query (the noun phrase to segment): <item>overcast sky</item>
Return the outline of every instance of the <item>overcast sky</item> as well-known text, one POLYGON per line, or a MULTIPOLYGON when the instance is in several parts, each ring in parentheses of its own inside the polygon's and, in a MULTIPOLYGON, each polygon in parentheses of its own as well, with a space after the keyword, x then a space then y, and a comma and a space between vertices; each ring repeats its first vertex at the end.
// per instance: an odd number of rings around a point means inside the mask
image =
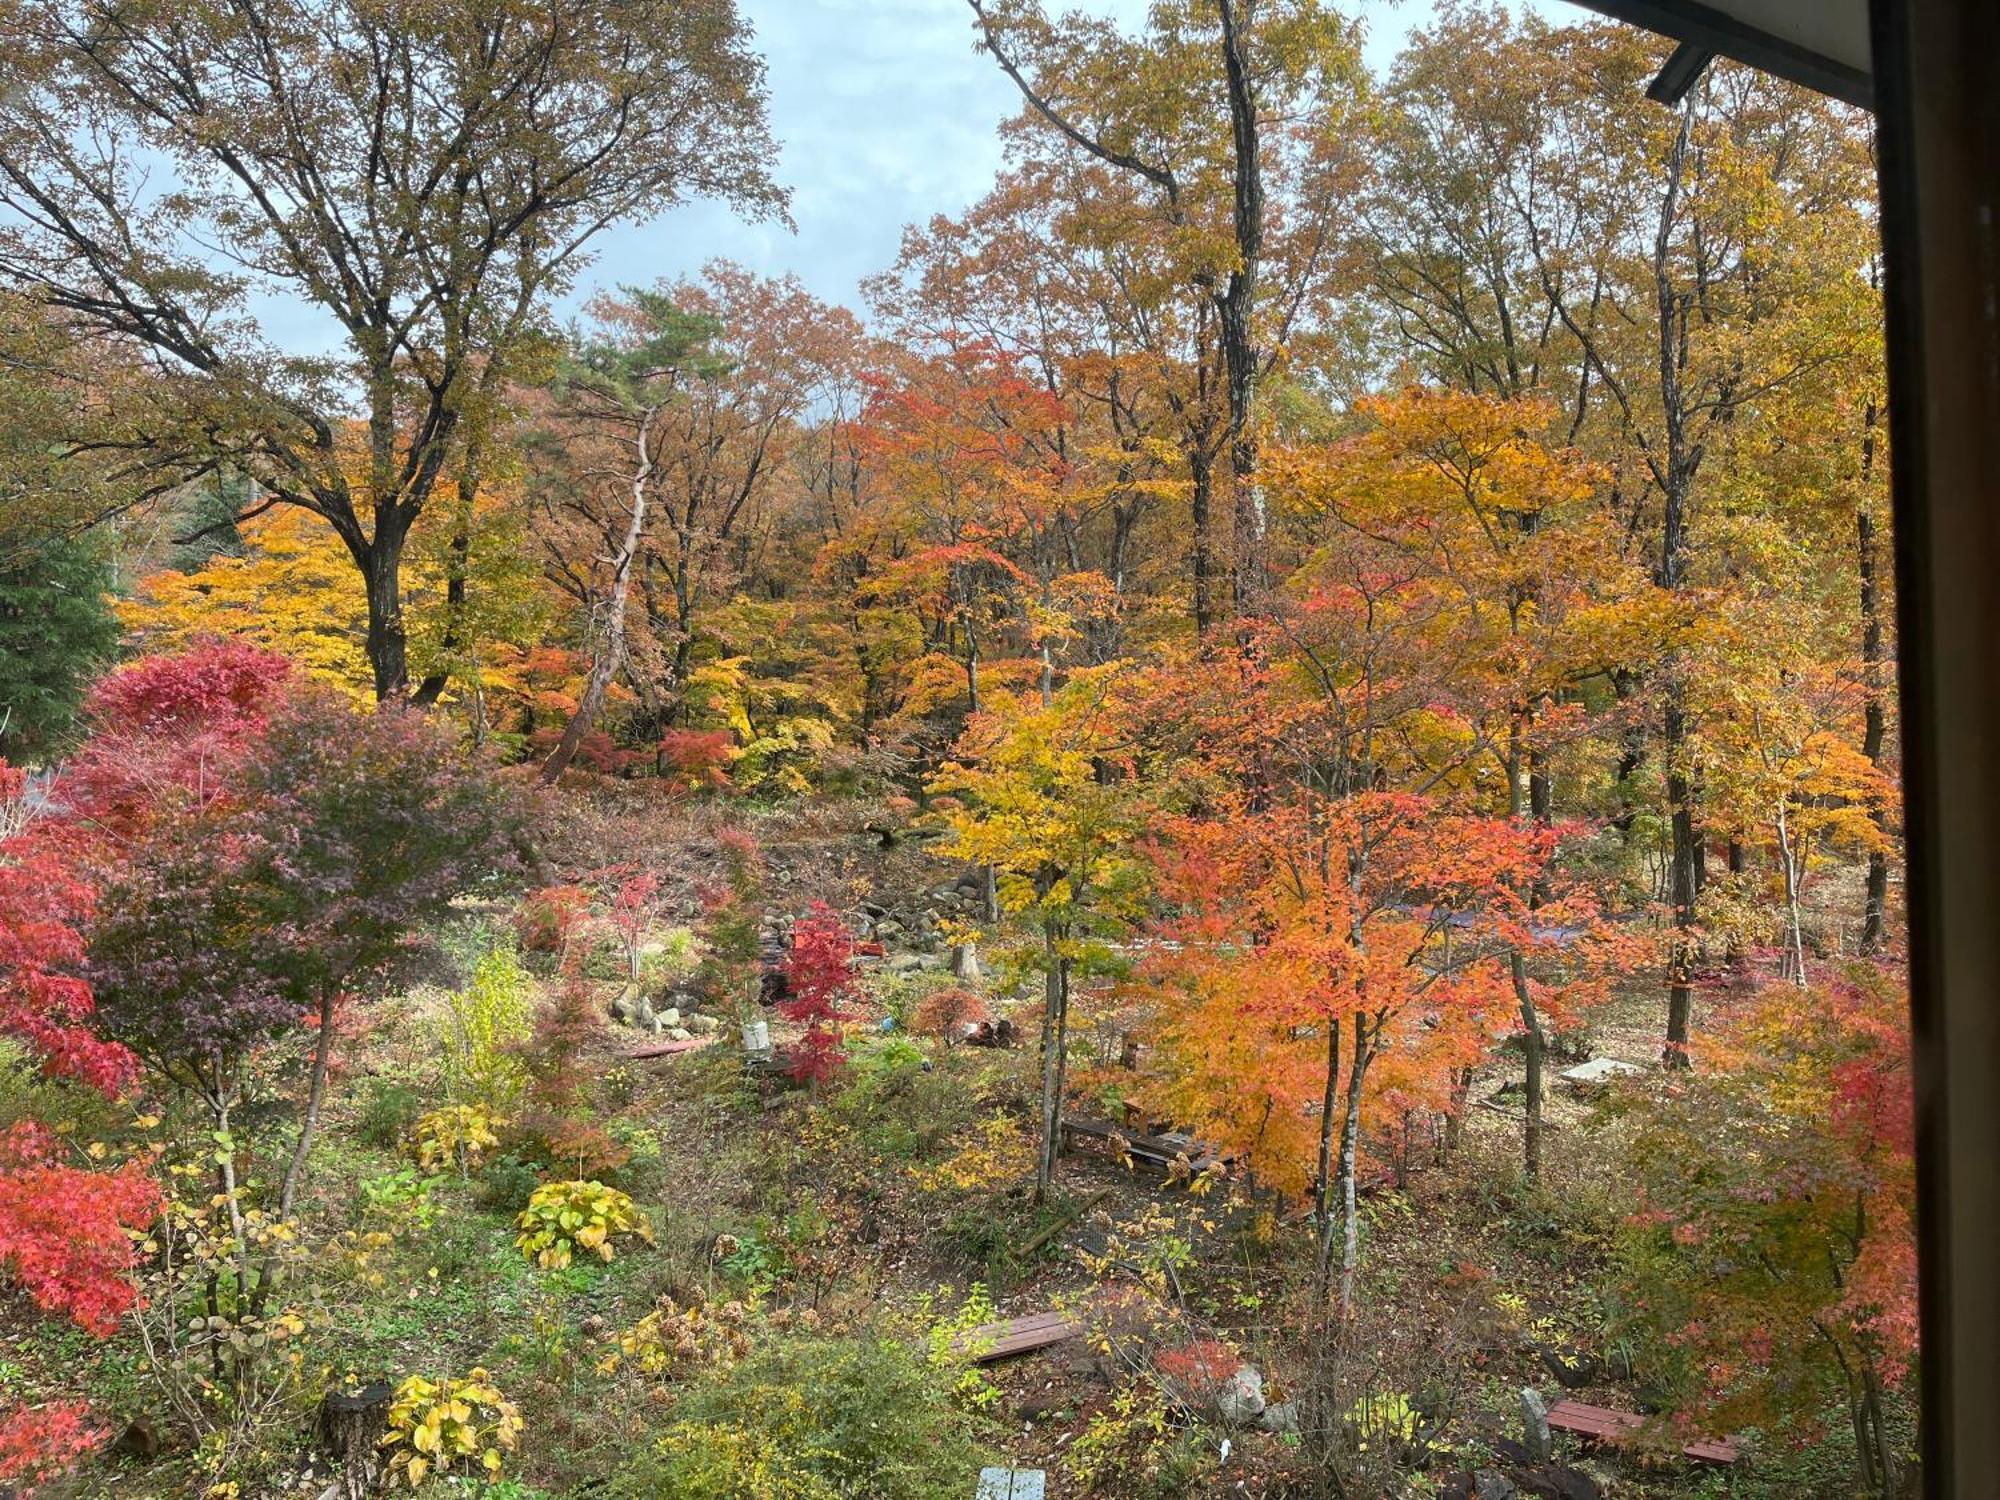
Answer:
MULTIPOLYGON (((974 51, 974 24, 964 0, 738 0, 767 62, 772 132, 781 144, 780 178, 792 191, 796 235, 776 224, 744 225, 716 204, 690 204, 650 224, 622 226, 606 235, 583 284, 649 283, 660 277, 694 273, 711 258, 730 258, 768 276, 794 272, 815 295, 860 308, 857 283, 894 262, 903 225, 962 210, 983 194, 1001 163, 996 127, 1019 108, 1019 95, 991 59, 974 51)), ((1431 16, 1432 0, 1359 0, 1369 36, 1367 60, 1378 72, 1386 68, 1409 30, 1431 16)), ((1070 0, 1085 10, 1114 16, 1131 28, 1141 23, 1149 0, 1070 0)), ((1553 15, 1576 11, 1559 0, 1525 0, 1528 7, 1553 15)))

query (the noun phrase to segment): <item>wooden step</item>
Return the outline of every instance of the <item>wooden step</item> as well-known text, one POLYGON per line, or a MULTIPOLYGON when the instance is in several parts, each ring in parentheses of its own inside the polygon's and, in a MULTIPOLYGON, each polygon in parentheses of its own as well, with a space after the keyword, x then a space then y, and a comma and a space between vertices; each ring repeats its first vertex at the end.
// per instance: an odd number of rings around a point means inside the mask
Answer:
MULTIPOLYGON (((1647 1419, 1641 1415, 1564 1399, 1548 1410, 1548 1420, 1551 1427, 1600 1441, 1618 1442, 1629 1438, 1646 1425, 1647 1419)), ((1728 1439, 1698 1439, 1685 1444, 1682 1450, 1687 1457, 1711 1464, 1728 1465, 1736 1462, 1740 1454, 1736 1444, 1728 1439)))
POLYGON ((1013 1319, 980 1325, 954 1336, 951 1347, 960 1354, 969 1351, 974 1364, 984 1364, 1036 1351, 1064 1341, 1079 1334, 1083 1328, 1081 1320, 1053 1309, 1013 1319))

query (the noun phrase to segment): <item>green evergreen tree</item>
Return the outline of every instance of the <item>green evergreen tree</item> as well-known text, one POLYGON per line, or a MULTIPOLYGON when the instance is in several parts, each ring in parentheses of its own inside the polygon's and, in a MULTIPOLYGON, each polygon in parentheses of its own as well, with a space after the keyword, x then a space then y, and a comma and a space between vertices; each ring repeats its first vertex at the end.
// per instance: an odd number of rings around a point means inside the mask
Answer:
POLYGON ((59 538, 14 557, 0 572, 0 755, 15 764, 38 764, 59 750, 72 727, 86 686, 114 653, 120 631, 107 596, 109 570, 96 550, 81 542, 59 538))

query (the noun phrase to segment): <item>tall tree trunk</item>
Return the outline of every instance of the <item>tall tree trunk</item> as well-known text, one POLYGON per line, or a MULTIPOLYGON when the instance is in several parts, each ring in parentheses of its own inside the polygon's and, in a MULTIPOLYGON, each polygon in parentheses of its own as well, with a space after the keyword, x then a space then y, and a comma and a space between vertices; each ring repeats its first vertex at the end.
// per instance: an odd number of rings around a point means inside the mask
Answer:
POLYGON ((408 693, 407 637, 400 591, 400 568, 409 523, 397 506, 378 514, 374 533, 358 549, 351 540, 348 547, 363 577, 367 609, 366 646, 377 702, 401 701, 408 693))
POLYGON ((630 485, 631 503, 627 526, 617 552, 612 556, 613 576, 605 603, 605 617, 585 687, 559 741, 541 768, 540 779, 544 785, 553 785, 574 760, 583 739, 601 713, 610 685, 627 656, 626 614, 633 566, 644 530, 653 464, 651 445, 652 424, 658 409, 653 407, 642 413, 635 436, 635 463, 630 485))
POLYGON ((1339 1169, 1341 1198, 1342 1252, 1338 1307, 1342 1323, 1350 1317, 1354 1303, 1354 1287, 1358 1265, 1358 1194, 1357 1187, 1358 1153, 1362 1091, 1374 1044, 1368 1017, 1357 1013, 1353 1024, 1354 1037, 1341 1139, 1339 1169))
POLYGON ((1227 93, 1231 123, 1234 168, 1233 225, 1237 262, 1217 300, 1228 395, 1233 531, 1232 595, 1236 615, 1244 619, 1262 610, 1268 591, 1268 541, 1264 499, 1257 482, 1257 446, 1251 417, 1258 371, 1253 321, 1263 239, 1264 204, 1255 85, 1245 29, 1254 19, 1255 0, 1219 0, 1227 93))
MULTIPOLYGON (((1884 684, 1884 648, 1880 585, 1880 552, 1874 521, 1864 503, 1856 517, 1865 700, 1862 752, 1878 771, 1883 770, 1887 719, 1884 684)), ((1885 930, 1889 860, 1887 848, 1872 849, 1868 857, 1860 947, 1864 953, 1874 951, 1882 942, 1885 930)), ((1871 816, 1884 841, 1888 839, 1888 810, 1878 802, 1871 816)), ((1869 434, 1864 459, 1864 478, 1873 461, 1873 409, 1871 405, 1869 434)))
POLYGON ((282 1184, 277 1216, 282 1220, 292 1216, 315 1137, 323 1105, 331 1052, 335 1033, 336 993, 328 989, 320 997, 318 1023, 309 1075, 308 1097, 299 1135, 282 1184))
POLYGON ((1068 990, 1068 959, 1060 955, 1058 937, 1053 927, 1044 924, 1045 1008, 1043 1027, 1041 1134, 1033 1199, 1038 1206, 1046 1201, 1051 1190, 1060 1136, 1062 1094, 1064 1079, 1068 990))
POLYGON ((1336 1188, 1334 1151, 1335 1123, 1338 1111, 1342 1027, 1337 1017, 1329 1017, 1327 1023, 1326 1067, 1319 1130, 1317 1170, 1314 1189, 1314 1202, 1319 1234, 1315 1275, 1316 1303, 1323 1305, 1330 1280, 1331 1228, 1334 1218, 1334 1200, 1336 1188))
POLYGON ((1212 457, 1204 451, 1193 451, 1188 456, 1191 484, 1192 576, 1192 611, 1198 636, 1205 639, 1216 622, 1216 563, 1214 539, 1213 504, 1214 475, 1212 457))
POLYGON ((1687 1067, 1691 1021, 1694 971, 1698 959, 1696 845, 1691 782, 1686 770, 1688 730, 1679 681, 1669 682, 1663 721, 1663 752, 1667 762, 1667 794, 1671 816, 1670 891, 1674 929, 1669 957, 1669 994, 1663 1063, 1670 1068, 1687 1067))

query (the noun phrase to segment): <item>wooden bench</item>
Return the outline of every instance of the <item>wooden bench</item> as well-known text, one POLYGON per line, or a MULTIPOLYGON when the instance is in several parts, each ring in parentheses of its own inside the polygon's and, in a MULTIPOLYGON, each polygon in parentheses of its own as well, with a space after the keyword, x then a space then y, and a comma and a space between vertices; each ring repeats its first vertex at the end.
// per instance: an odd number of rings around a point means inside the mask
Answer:
POLYGON ((974 1364, 985 1364, 1037 1351, 1074 1337, 1083 1330, 1083 1322, 1078 1318, 1052 1309, 1018 1318, 980 1325, 955 1335, 951 1342, 953 1351, 969 1355, 974 1364))
POLYGON ((1061 1121, 1060 1130, 1065 1146, 1070 1136, 1081 1135, 1123 1144, 1125 1152, 1136 1161, 1145 1161, 1162 1169, 1170 1169, 1184 1156, 1192 1172, 1200 1173, 1219 1162, 1227 1166, 1233 1159, 1222 1155, 1214 1148, 1183 1132, 1171 1131, 1155 1134, 1141 1133, 1090 1117, 1068 1116, 1061 1121))
MULTIPOLYGON (((1567 1431, 1596 1441, 1617 1443, 1631 1437, 1645 1425, 1646 1419, 1637 1414, 1564 1399, 1549 1409, 1547 1419, 1551 1428, 1567 1431)), ((1721 1465, 1734 1464, 1740 1455, 1736 1444, 1728 1439, 1698 1439, 1683 1446, 1685 1456, 1700 1462, 1721 1465)))

